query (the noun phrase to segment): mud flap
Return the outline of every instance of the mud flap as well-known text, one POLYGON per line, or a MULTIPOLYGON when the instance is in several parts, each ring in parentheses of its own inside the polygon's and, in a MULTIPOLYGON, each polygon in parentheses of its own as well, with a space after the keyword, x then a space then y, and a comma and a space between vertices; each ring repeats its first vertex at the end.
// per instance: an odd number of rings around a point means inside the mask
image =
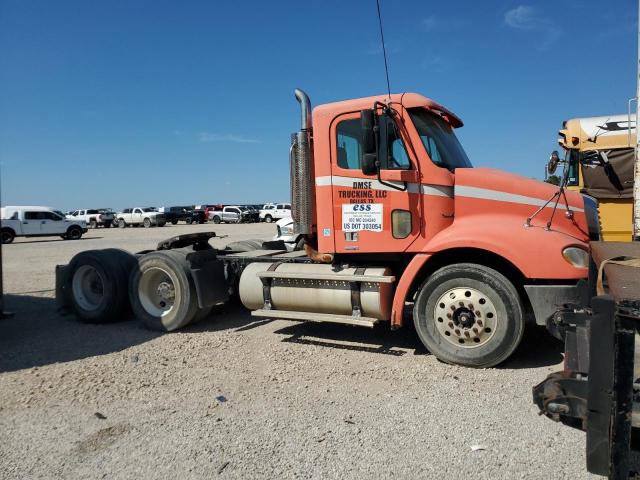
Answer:
POLYGON ((186 258, 189 263, 189 267, 195 286, 199 308, 204 308, 216 305, 229 300, 229 287, 225 274, 224 263, 216 256, 216 251, 212 249, 200 251, 188 254, 186 258))
POLYGON ((71 293, 69 290, 68 265, 56 265, 55 270, 55 298, 59 310, 64 312, 70 309, 72 305, 71 300, 71 293))

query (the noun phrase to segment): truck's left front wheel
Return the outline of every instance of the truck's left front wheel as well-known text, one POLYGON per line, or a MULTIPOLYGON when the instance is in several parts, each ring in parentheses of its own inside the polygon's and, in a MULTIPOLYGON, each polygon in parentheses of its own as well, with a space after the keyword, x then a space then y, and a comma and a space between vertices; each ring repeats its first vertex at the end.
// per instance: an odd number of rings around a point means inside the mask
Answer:
POLYGON ((519 294, 513 285, 505 276, 493 269, 478 264, 462 263, 444 267, 432 274, 419 290, 414 307, 414 322, 417 333, 429 351, 441 360, 450 363, 473 367, 484 368, 495 366, 508 358, 520 343, 524 330, 524 316, 519 294))

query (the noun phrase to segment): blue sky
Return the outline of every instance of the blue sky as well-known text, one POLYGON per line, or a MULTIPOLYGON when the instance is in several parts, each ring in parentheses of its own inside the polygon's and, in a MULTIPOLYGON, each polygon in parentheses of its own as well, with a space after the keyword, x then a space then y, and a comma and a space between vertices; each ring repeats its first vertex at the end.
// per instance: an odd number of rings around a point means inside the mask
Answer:
MULTIPOLYGON (((374 0, 305 2, 281 1, 173 1, 155 0, 65 1, 1 0, 0 5, 0 157, 3 204, 43 204, 65 209, 84 207, 280 201, 288 199, 288 150, 290 133, 299 128, 299 111, 292 92, 297 86, 307 91, 313 104, 383 93, 386 89, 374 0)), ((489 166, 540 178, 563 119, 625 112, 627 99, 635 94, 637 3, 627 0, 605 3, 585 0, 453 2, 381 0, 392 91, 416 91, 441 102, 462 117, 466 125, 457 132, 474 166, 489 166)))

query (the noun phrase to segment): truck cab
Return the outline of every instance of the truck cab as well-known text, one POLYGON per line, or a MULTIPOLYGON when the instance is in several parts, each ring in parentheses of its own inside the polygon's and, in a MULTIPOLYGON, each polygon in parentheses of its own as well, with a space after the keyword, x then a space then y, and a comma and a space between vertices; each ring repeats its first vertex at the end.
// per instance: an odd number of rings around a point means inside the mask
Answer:
POLYGON ((597 200, 602 230, 602 240, 607 241, 632 241, 632 214, 636 133, 635 120, 627 114, 619 114, 606 116, 575 118, 564 121, 559 134, 558 142, 565 152, 565 162, 567 170, 567 188, 590 196, 597 200))

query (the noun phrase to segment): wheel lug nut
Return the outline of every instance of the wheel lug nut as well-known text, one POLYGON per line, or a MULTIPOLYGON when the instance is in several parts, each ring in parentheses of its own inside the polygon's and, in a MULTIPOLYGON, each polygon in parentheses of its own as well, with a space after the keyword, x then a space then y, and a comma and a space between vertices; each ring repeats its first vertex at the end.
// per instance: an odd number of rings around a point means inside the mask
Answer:
POLYGON ((481 328, 483 325, 483 324, 482 320, 478 319, 477 322, 477 323, 481 328))
POLYGON ((453 322, 449 322, 448 324, 449 328, 453 329, 454 327, 454 326, 453 322))
POLYGON ((456 335, 460 336, 460 331, 459 329, 455 329, 455 331, 456 335))
POLYGON ((455 311, 456 309, 455 305, 451 305, 450 307, 452 311, 455 311))
POLYGON ((464 302, 460 301, 459 304, 460 307, 464 307, 464 302))
POLYGON ((474 309, 474 305, 471 303, 469 303, 468 306, 469 309, 473 311, 474 309))
POLYGON ((475 334, 478 334, 478 329, 475 327, 473 327, 472 330, 475 334))
POLYGON ((465 331, 464 333, 465 337, 470 338, 470 335, 468 331, 465 331))
POLYGON ((447 318, 451 319, 452 318, 452 314, 451 313, 447 313, 447 318))
POLYGON ((481 316, 481 312, 480 311, 476 311, 475 314, 478 318, 479 317, 481 316))

